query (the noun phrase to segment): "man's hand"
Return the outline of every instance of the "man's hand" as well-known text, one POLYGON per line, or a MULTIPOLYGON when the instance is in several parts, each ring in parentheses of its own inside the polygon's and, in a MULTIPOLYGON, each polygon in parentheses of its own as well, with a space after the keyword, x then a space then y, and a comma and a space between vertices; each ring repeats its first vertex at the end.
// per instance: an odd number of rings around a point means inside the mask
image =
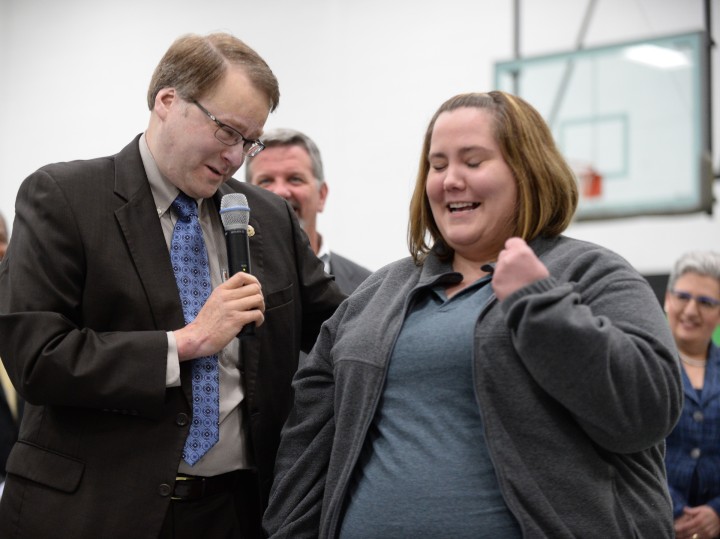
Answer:
POLYGON ((195 319, 185 327, 174 331, 180 362, 217 353, 236 337, 244 325, 254 322, 259 326, 263 323, 265 306, 260 284, 254 276, 243 272, 239 272, 214 289, 195 319))
POLYGON ((516 237, 507 240, 504 249, 499 254, 492 280, 492 286, 496 296, 501 301, 524 286, 545 278, 549 277, 549 271, 523 239, 516 237))

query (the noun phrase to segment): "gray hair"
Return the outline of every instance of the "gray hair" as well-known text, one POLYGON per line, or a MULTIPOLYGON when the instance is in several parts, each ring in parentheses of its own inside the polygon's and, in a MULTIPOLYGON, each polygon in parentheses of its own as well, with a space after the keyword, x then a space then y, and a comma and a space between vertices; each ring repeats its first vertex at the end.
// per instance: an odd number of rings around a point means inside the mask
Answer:
POLYGON ((687 273, 692 273, 713 278, 720 284, 720 253, 712 251, 693 251, 684 254, 677 260, 671 273, 668 282, 668 289, 673 289, 677 281, 681 276, 687 273))
MULTIPOLYGON (((293 129, 281 128, 267 131, 262 135, 261 139, 266 148, 284 146, 299 146, 306 150, 310 157, 313 174, 319 184, 324 183, 324 174, 322 161, 319 149, 312 139, 303 133, 293 129)), ((247 158, 245 169, 245 178, 248 183, 251 183, 252 170, 251 172, 253 158, 247 158)))

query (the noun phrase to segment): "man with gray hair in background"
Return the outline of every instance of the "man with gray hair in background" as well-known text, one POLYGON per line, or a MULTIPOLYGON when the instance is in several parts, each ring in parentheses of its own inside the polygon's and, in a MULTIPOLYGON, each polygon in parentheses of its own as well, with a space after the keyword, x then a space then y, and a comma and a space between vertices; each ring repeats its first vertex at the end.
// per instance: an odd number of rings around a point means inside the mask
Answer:
POLYGON ((320 152, 315 142, 302 132, 291 129, 276 129, 267 131, 262 138, 265 148, 263 152, 247 160, 245 172, 246 181, 275 193, 287 200, 295 211, 315 253, 324 261, 326 272, 334 276, 340 289, 348 295, 372 273, 367 269, 331 250, 317 230, 317 214, 323 211, 328 193, 328 186, 325 180, 320 152))

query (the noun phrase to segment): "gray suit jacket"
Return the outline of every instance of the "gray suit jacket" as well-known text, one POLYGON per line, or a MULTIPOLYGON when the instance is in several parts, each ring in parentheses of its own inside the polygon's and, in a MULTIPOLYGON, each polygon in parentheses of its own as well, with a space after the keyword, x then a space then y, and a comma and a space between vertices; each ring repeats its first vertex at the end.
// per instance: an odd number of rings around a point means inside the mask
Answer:
MULTIPOLYGON (((12 241, 0 269, 0 354, 18 391, 27 401, 19 436, 7 462, 8 479, 0 505, 0 538, 71 537, 75 539, 156 538, 167 510, 191 415, 190 364, 181 366, 182 387, 165 389, 167 332, 185 325, 169 255, 135 138, 119 155, 96 159, 49 165, 28 176, 18 191, 12 241)), ((254 338, 241 341, 241 361, 251 448, 259 474, 263 501, 269 492, 280 431, 292 404, 291 380, 296 370, 299 350, 311 348, 322 323, 345 297, 326 275, 287 203, 270 192, 232 179, 219 190, 213 202, 219 208, 219 197, 230 192, 244 192, 252 209, 250 221, 256 232, 250 241, 252 270, 262 284, 266 304, 265 321, 254 338)))

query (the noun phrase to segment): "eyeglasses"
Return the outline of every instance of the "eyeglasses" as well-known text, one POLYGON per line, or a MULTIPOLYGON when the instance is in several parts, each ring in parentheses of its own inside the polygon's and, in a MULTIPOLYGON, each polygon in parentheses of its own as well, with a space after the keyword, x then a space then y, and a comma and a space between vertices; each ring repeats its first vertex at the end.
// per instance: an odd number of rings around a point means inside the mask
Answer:
POLYGON ((679 307, 684 308, 690 301, 694 299, 699 309, 708 313, 713 312, 720 307, 720 301, 711 297, 705 296, 695 296, 687 292, 671 289, 669 292, 676 303, 679 307))
POLYGON ((243 155, 250 157, 254 157, 265 148, 264 144, 259 140, 250 140, 245 138, 239 131, 220 121, 212 114, 195 100, 191 101, 212 120, 218 127, 215 133, 215 138, 227 146, 235 146, 242 140, 243 146, 243 155))

